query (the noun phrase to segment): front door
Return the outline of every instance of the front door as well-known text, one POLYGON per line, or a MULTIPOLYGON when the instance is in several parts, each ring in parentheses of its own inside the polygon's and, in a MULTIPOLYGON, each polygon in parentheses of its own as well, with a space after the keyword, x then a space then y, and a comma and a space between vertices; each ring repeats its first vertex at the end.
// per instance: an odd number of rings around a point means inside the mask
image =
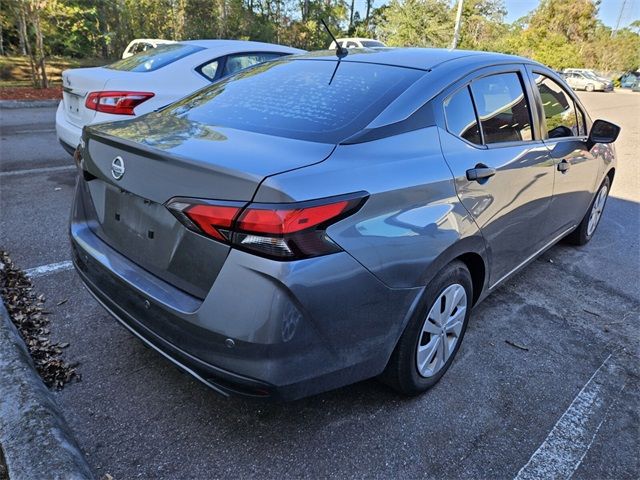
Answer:
POLYGON ((533 77, 544 112, 546 136, 545 142, 554 165, 555 182, 553 196, 546 228, 549 235, 557 235, 578 224, 586 213, 596 188, 599 170, 598 162, 587 147, 587 118, 568 91, 555 80, 533 69, 533 77))
POLYGON ((496 67, 482 73, 444 99, 443 106, 447 132, 441 132, 441 141, 445 157, 453 172, 459 197, 482 231, 490 253, 490 282, 494 285, 534 254, 547 240, 543 233, 553 189, 554 170, 546 147, 532 127, 534 113, 530 107, 531 89, 523 80, 528 77, 521 66, 513 66, 510 71, 496 71, 496 67))

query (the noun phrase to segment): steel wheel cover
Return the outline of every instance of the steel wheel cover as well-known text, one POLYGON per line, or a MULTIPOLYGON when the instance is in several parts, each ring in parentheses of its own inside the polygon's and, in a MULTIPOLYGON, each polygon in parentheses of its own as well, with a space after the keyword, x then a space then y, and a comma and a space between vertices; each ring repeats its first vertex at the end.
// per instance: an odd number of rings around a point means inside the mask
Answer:
POLYGON ((430 309, 419 336, 416 352, 416 366, 420 375, 424 377, 430 377, 438 373, 450 358, 459 340, 464 323, 467 307, 467 295, 463 286, 459 284, 454 284, 447 287, 438 297, 430 309))
POLYGON ((590 236, 593 234, 600 220, 606 201, 607 197, 608 189, 605 184, 600 190, 593 204, 590 214, 587 229, 587 235, 590 236))

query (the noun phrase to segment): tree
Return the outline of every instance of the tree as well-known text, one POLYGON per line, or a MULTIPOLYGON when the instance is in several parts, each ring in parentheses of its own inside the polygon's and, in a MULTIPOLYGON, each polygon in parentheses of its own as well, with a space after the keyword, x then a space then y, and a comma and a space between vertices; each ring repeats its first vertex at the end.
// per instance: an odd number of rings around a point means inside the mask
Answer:
POLYGON ((459 45, 459 48, 465 49, 492 50, 495 44, 496 40, 507 32, 508 28, 504 23, 504 18, 507 12, 503 0, 465 0, 463 4, 462 20, 459 45))
POLYGON ((447 46, 451 39, 453 24, 453 20, 448 2, 444 0, 392 0, 383 13, 383 20, 378 26, 378 33, 381 39, 391 46, 398 46, 443 47, 447 46))

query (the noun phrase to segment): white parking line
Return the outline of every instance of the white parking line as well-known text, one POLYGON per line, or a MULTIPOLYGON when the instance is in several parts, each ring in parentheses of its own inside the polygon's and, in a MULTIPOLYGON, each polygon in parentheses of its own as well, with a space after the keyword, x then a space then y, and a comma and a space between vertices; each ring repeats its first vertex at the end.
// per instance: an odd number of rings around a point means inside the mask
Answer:
POLYGON ((42 133, 55 132, 55 128, 46 128, 48 129, 43 129, 23 130, 18 130, 13 132, 13 134, 29 134, 42 133))
POLYGON ((30 174, 49 173, 54 172, 75 170, 77 168, 73 165, 65 165, 67 166, 48 167, 29 169, 0 172, 0 177, 4 177, 30 174))
POLYGON ((617 367, 610 360, 613 354, 610 354, 593 374, 574 399, 569 407, 556 423, 544 441, 518 473, 514 480, 537 479, 544 478, 567 479, 571 477, 579 467, 590 448, 611 407, 615 402, 620 393, 624 388, 624 383, 621 387, 622 378, 616 374, 617 367))
POLYGON ((53 263, 32 268, 25 270, 25 273, 28 277, 33 278, 39 277, 55 273, 72 269, 73 265, 71 261, 62 261, 64 262, 53 263))

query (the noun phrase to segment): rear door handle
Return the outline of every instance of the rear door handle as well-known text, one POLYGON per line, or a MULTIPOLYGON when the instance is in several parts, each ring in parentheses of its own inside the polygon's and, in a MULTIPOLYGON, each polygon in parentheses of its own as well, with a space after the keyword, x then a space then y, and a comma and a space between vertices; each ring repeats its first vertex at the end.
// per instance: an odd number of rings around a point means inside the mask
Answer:
POLYGON ((469 181, 480 181, 484 179, 488 179, 496 174, 496 169, 487 166, 483 164, 479 164, 474 168, 466 171, 466 176, 469 181))
POLYGON ((557 170, 563 173, 566 173, 569 169, 571 165, 567 160, 563 159, 562 161, 557 164, 557 170))

